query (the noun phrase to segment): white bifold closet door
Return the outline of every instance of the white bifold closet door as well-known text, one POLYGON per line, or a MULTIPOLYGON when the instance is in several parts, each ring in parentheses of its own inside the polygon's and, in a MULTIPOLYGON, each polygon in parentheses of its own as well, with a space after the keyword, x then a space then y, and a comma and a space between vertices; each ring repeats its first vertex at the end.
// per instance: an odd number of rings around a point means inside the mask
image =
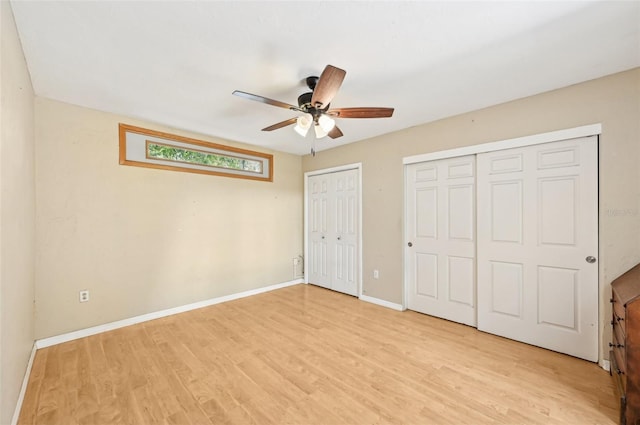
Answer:
POLYGON ((309 248, 308 281, 313 284, 356 296, 358 295, 359 233, 359 169, 348 170, 312 176, 308 180, 308 232, 307 237, 309 248))
POLYGON ((406 178, 405 265, 407 284, 407 304, 409 309, 473 326, 476 326, 475 295, 475 247, 475 155, 407 165, 406 178))
POLYGON ((597 151, 597 138, 591 137, 492 152, 477 155, 478 243, 478 329, 592 361, 598 360, 598 268, 595 262, 598 250, 597 151))

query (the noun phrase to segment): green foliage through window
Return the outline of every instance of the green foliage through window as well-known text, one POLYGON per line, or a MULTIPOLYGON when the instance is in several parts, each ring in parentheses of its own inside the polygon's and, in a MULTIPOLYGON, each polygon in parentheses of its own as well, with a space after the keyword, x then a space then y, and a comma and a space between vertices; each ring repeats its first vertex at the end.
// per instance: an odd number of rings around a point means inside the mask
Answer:
POLYGON ((205 166, 239 170, 258 173, 262 173, 262 162, 257 160, 248 159, 226 155, 190 149, 155 143, 147 141, 146 145, 147 149, 147 157, 151 159, 160 159, 205 166))
POLYGON ((211 142, 119 123, 118 127, 119 141, 119 164, 125 165, 214 176, 219 176, 260 181, 273 182, 273 165, 274 159, 272 154, 234 147, 211 142))

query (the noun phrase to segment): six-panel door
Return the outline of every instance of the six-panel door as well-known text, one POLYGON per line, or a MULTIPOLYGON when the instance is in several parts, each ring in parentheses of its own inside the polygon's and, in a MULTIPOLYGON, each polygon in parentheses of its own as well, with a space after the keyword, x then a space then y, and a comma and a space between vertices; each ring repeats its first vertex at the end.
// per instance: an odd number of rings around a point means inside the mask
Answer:
POLYGON ((478 329, 593 361, 598 360, 598 266, 587 257, 598 257, 597 138, 584 138, 480 154, 477 158, 478 172, 478 329))
POLYGON ((406 171, 406 241, 405 252, 407 288, 407 301, 409 309, 473 326, 476 324, 475 291, 475 156, 468 156, 408 165, 406 171))

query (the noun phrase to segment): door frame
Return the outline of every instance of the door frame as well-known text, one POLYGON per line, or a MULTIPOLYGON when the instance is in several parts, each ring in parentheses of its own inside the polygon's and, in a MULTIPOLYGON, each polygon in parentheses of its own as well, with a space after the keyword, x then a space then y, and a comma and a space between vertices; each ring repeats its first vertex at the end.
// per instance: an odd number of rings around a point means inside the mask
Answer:
POLYGON ((528 146, 552 142, 569 139, 593 136, 599 136, 602 132, 602 126, 599 122, 598 124, 587 125, 573 128, 509 139, 440 151, 410 156, 403 158, 403 165, 467 155, 475 154, 528 146))
POLYGON ((362 249, 362 162, 350 164, 305 172, 304 175, 304 232, 304 274, 304 283, 308 285, 309 281, 307 272, 308 268, 309 250, 308 243, 308 225, 309 221, 308 192, 308 187, 309 177, 319 175, 351 170, 357 170, 358 174, 358 212, 357 265, 358 276, 357 281, 357 298, 362 297, 363 262, 362 249))
MULTIPOLYGON (((403 158, 403 223, 402 230, 403 234, 402 257, 403 288, 402 307, 406 310, 408 303, 408 286, 407 275, 405 271, 406 261, 405 255, 406 237, 406 223, 407 219, 406 202, 406 189, 407 165, 417 163, 468 155, 529 146, 576 138, 599 136, 602 132, 602 123, 588 125, 532 135, 492 142, 410 156, 403 158)), ((609 367, 609 361, 603 359, 603 347, 604 343, 602 340, 604 327, 602 320, 602 289, 601 285, 604 268, 600 243, 601 238, 599 225, 598 227, 598 296, 599 326, 598 333, 599 365, 607 371, 609 367)), ((598 207, 600 211, 600 202, 598 197, 598 207)), ((601 181, 598 172, 598 183, 601 181)))

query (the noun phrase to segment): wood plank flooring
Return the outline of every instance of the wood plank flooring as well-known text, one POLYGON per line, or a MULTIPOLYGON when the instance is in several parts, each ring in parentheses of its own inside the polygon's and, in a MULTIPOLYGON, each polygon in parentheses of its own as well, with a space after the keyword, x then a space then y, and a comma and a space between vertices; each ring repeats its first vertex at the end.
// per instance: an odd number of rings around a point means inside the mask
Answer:
POLYGON ((474 329, 410 311, 397 312, 311 285, 299 285, 144 323, 38 350, 18 424, 25 424, 341 424, 616 424, 618 412, 610 375, 592 363, 480 332, 474 329))

